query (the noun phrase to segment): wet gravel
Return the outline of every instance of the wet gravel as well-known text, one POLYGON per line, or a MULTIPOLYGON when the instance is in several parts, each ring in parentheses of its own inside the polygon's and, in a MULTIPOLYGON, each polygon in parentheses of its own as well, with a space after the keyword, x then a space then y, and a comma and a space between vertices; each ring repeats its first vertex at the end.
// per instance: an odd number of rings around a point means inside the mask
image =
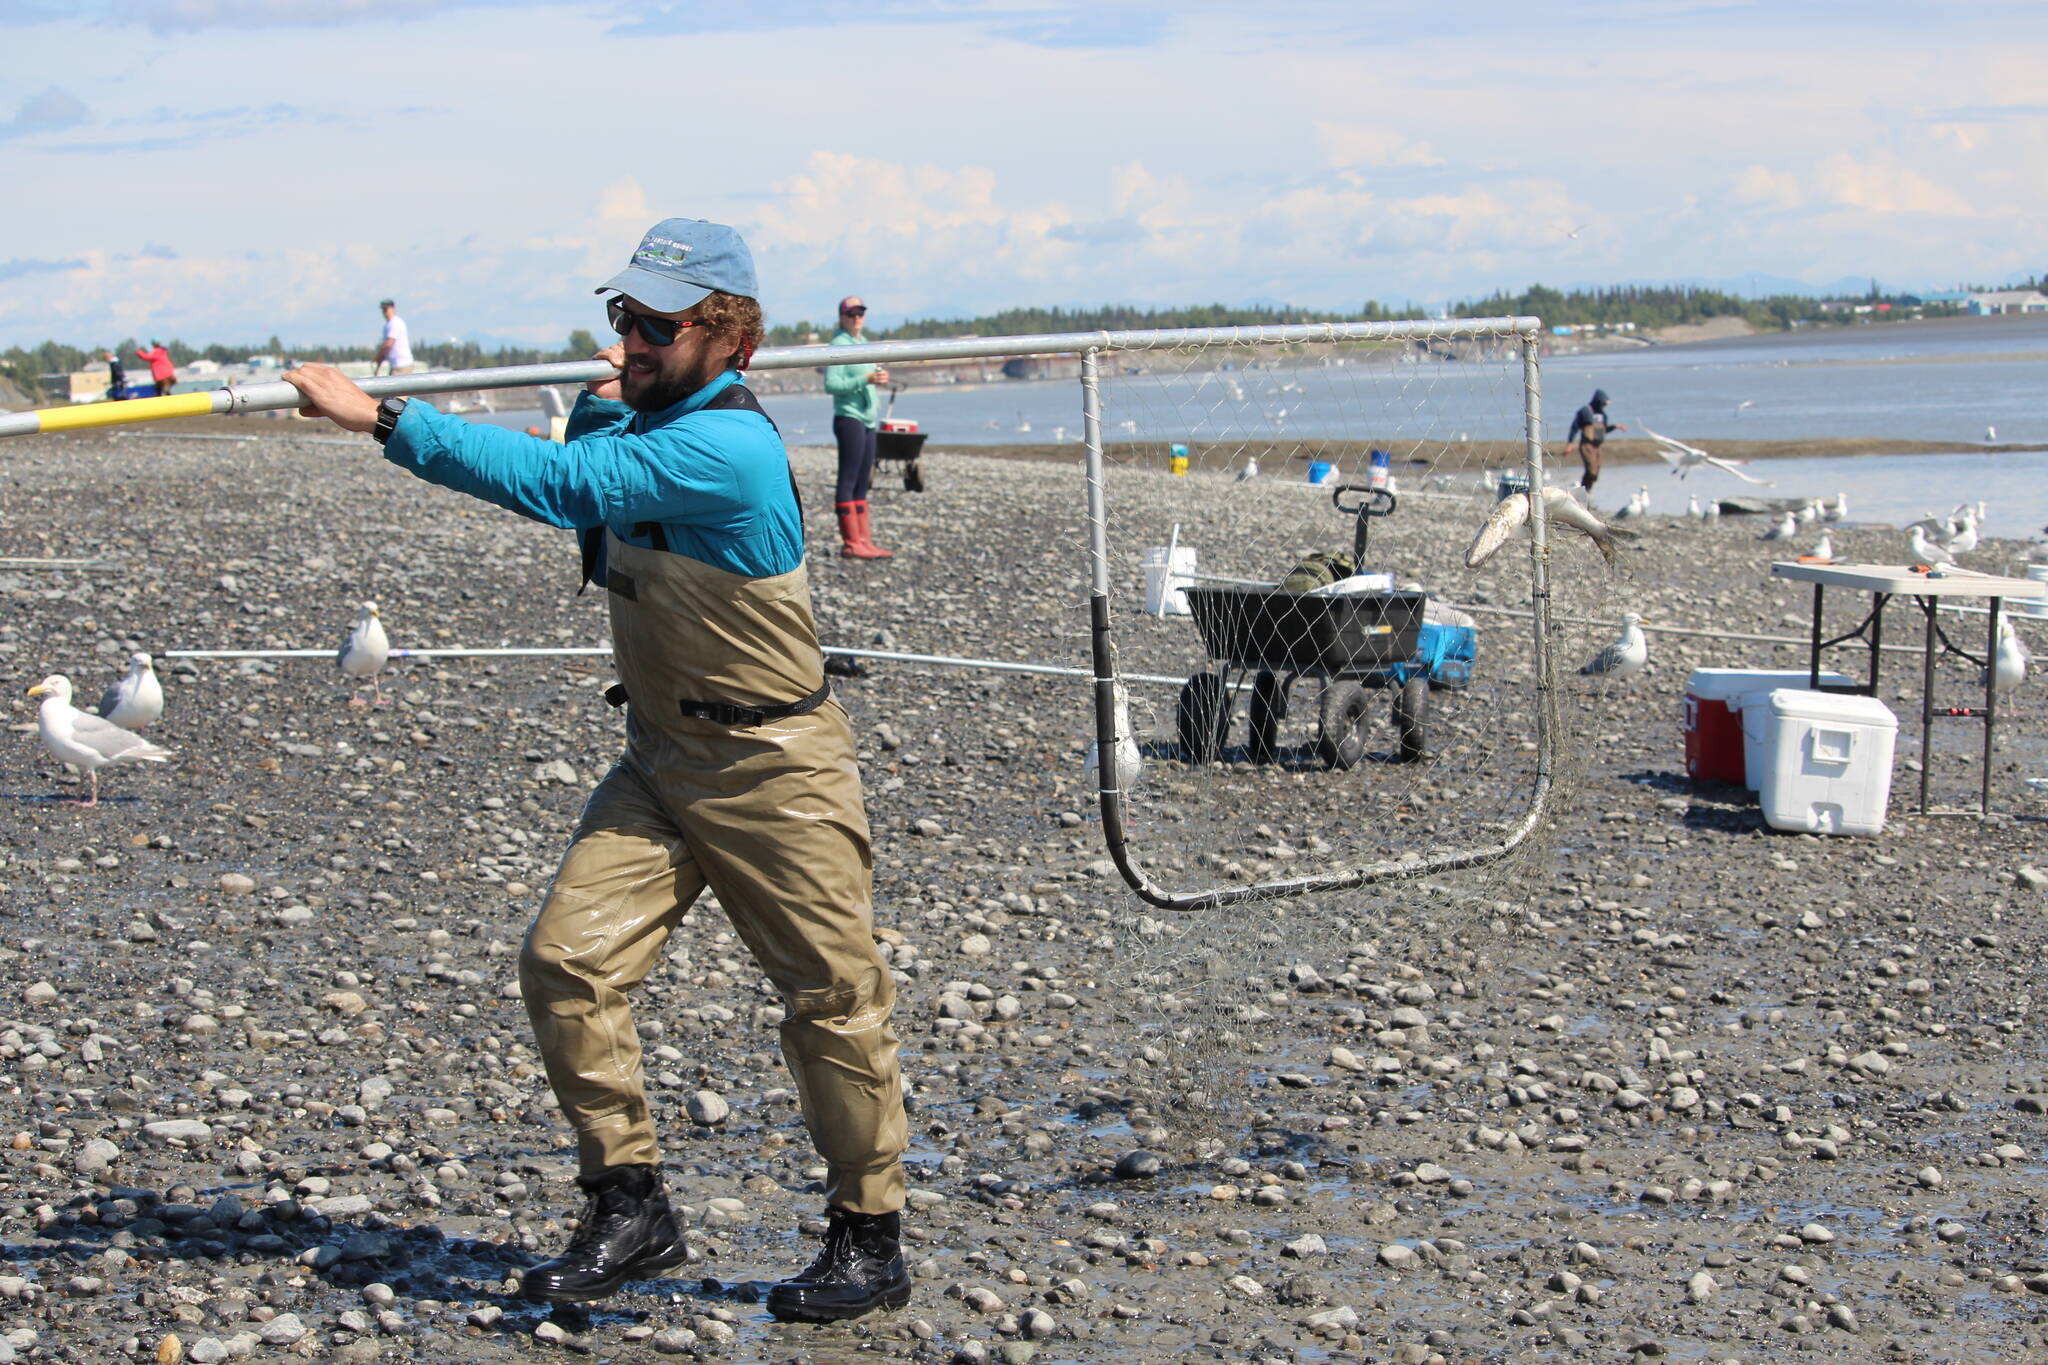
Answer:
MULTIPOLYGON (((581 802, 619 743, 602 658, 410 660, 386 672, 387 707, 353 707, 329 660, 174 661, 172 648, 334 647, 370 598, 399 646, 582 645, 604 639, 602 601, 575 593, 571 539, 416 482, 349 446, 78 437, 8 442, 0 489, 0 555, 102 557, 109 571, 0 568, 0 671, 10 678, 0 816, 0 1360, 601 1360, 1472 1361, 1551 1359, 2018 1361, 2048 1358, 2048 1220, 2041 1199, 2048 1071, 2034 998, 2048 906, 2044 805, 2018 778, 2048 773, 2048 726, 2029 682, 2003 732, 1991 822, 1911 817, 1918 727, 1902 732, 1891 827, 1877 840, 1771 835, 1742 793, 1684 781, 1677 702, 1691 666, 1769 664, 1769 646, 1655 635, 1650 669, 1620 696, 1567 687, 1565 709, 1585 765, 1539 861, 1488 887, 1484 913, 1404 934, 1370 916, 1307 939, 1269 932, 1287 908, 1223 912, 1187 932, 1241 945, 1261 987, 1147 976, 1144 944, 1183 931, 1109 877, 1082 777, 1086 699, 1069 681, 883 665, 838 685, 861 738, 877 841, 878 933, 897 973, 912 1106, 911 1308, 842 1328, 779 1327, 758 1306, 760 1285, 803 1263, 820 1177, 774 1049, 777 1003, 713 904, 694 909, 639 997, 652 1088, 699 1262, 586 1311, 545 1312, 517 1297, 519 1273, 562 1242, 573 1166, 514 992, 515 949, 581 802), (103 772, 100 808, 36 744, 26 685, 62 670, 92 697, 138 648, 158 654, 171 765, 103 772), (1223 1016, 1259 1020, 1241 1055, 1173 1045, 1223 1016)), ((829 643, 1075 663, 1086 660, 1076 468, 941 453, 920 496, 877 487, 876 536, 900 552, 885 565, 813 559, 820 622, 829 643)), ((1654 520, 1600 593, 1658 620, 1798 636, 1807 593, 1768 579, 1754 527, 1654 520)), ((1415 499, 1375 542, 1448 595, 1513 607, 1513 589, 1455 566, 1482 506, 1415 499)), ((1263 503, 1298 521, 1292 488, 1219 506, 1218 479, 1146 483, 1132 532, 1150 544, 1177 520, 1218 565, 1263 503)), ((1176 778, 1169 691, 1148 725, 1150 785, 1192 803, 1219 789, 1176 778)), ((1280 859, 1273 830, 1169 867, 1248 878, 1280 859)), ((815 546, 831 546, 825 452, 798 453, 815 546)), ((1946 729, 1933 776, 1950 802, 1974 790, 1968 745, 1946 729)), ((1897 558, 1895 531, 1835 530, 1844 557, 1897 558)), ((1131 660, 1171 665, 1170 622, 1132 629, 1131 660)), ((1447 838, 1463 798, 1418 807, 1417 832, 1447 838)), ((1886 700, 1918 696, 1918 663, 1889 661, 1886 700)), ((1481 617, 1509 683, 1512 622, 1481 617)), ((1992 543, 1977 566, 2010 568, 2018 547, 1992 543)), ((1969 668, 1943 665, 1945 698, 1968 686, 1969 668)))

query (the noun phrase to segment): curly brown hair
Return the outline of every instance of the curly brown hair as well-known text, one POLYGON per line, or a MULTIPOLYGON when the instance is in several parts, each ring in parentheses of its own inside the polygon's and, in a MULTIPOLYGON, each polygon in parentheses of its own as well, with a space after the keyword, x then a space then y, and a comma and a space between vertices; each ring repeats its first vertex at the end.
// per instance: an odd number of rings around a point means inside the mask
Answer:
POLYGON ((764 336, 764 318, 759 302, 752 298, 714 291, 697 306, 697 316, 705 320, 719 339, 732 347, 732 365, 743 370, 764 336))

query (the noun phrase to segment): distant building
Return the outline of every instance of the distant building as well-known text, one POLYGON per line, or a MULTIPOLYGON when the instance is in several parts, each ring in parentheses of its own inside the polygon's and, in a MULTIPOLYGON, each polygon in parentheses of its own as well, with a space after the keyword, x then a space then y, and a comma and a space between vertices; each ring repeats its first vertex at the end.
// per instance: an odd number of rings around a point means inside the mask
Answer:
POLYGON ((2048 294, 2032 289, 1981 292, 1970 294, 1967 299, 1967 311, 1974 315, 2000 315, 2010 313, 2048 313, 2048 294))

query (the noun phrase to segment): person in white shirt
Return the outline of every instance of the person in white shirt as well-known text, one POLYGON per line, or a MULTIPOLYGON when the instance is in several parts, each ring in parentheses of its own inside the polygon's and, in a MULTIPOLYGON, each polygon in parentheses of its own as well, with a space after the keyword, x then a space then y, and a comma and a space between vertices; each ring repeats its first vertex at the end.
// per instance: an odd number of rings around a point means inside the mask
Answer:
POLYGON ((405 321, 397 315, 394 300, 386 299, 379 304, 385 320, 380 344, 373 363, 373 375, 379 366, 388 365, 390 374, 410 373, 414 366, 414 358, 410 347, 408 330, 405 321))

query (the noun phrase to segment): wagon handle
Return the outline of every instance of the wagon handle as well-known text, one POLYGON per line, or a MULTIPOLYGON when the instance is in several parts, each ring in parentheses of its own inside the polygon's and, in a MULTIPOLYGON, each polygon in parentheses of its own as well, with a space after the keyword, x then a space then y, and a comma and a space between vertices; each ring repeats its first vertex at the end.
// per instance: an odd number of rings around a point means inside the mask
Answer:
POLYGON ((1332 489, 1331 498, 1333 506, 1342 513, 1355 516, 1354 549, 1354 563, 1362 572, 1369 538, 1370 518, 1387 516, 1393 513, 1397 505, 1397 498, 1390 490, 1362 485, 1340 485, 1332 489), (1348 492, 1357 492, 1367 495, 1355 503, 1347 504, 1341 496, 1348 492))

